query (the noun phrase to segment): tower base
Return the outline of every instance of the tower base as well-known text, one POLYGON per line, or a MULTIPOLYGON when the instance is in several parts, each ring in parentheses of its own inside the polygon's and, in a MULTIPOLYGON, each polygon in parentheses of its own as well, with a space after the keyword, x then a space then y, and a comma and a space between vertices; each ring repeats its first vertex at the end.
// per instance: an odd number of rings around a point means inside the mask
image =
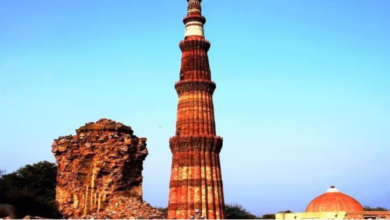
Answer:
POLYGON ((221 173, 219 157, 223 142, 223 138, 216 136, 184 137, 176 136, 170 139, 170 146, 173 156, 170 186, 168 213, 168 219, 176 218, 177 219, 189 219, 193 216, 199 218, 202 216, 207 219, 225 219, 225 209, 223 191, 223 186, 221 173))

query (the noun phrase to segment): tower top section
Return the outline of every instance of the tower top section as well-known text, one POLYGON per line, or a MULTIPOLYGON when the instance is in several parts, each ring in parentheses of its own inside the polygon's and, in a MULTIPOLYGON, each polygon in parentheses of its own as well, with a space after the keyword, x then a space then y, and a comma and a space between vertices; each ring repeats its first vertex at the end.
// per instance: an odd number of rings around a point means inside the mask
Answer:
POLYGON ((191 37, 198 38, 204 38, 204 29, 203 27, 206 22, 206 18, 202 16, 201 11, 201 4, 202 0, 187 0, 188 4, 187 12, 187 16, 183 19, 183 23, 185 24, 185 38, 191 37))

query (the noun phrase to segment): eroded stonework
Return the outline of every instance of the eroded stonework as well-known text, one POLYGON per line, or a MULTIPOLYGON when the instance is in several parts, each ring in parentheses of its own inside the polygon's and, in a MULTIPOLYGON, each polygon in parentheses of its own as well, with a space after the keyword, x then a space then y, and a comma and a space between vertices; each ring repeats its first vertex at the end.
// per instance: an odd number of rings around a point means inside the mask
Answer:
POLYGON ((79 218, 92 216, 108 218, 139 218, 140 216, 144 218, 158 218, 159 212, 142 200, 142 176, 143 162, 148 154, 146 146, 146 138, 139 138, 133 134, 133 130, 129 127, 108 119, 102 119, 94 123, 88 123, 76 130, 76 135, 63 136, 55 140, 52 146, 52 151, 55 156, 58 167, 56 195, 56 200, 60 213, 66 217, 79 218))

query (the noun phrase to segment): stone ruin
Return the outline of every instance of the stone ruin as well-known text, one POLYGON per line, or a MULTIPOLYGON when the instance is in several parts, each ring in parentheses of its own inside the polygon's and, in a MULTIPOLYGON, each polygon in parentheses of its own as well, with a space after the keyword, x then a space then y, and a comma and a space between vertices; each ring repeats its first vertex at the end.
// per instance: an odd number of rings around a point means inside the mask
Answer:
POLYGON ((73 218, 96 218, 133 219, 137 218, 150 219, 155 219, 162 218, 161 213, 142 200, 142 178, 143 162, 148 154, 146 146, 146 138, 139 138, 133 134, 131 127, 116 122, 108 119, 102 119, 94 123, 88 123, 76 130, 76 135, 64 136, 54 140, 52 147, 52 151, 56 159, 58 166, 56 194, 56 200, 59 211, 64 217, 73 218))

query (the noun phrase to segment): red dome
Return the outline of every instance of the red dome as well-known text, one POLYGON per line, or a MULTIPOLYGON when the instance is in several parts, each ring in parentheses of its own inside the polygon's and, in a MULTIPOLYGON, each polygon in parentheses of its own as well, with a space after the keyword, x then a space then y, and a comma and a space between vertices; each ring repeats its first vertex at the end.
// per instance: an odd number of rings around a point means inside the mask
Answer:
POLYGON ((309 203, 309 204, 306 209, 306 212, 327 212, 348 211, 364 211, 363 207, 358 201, 351 197, 343 193, 342 193, 333 186, 330 186, 332 187, 323 194, 317 197, 309 203))

